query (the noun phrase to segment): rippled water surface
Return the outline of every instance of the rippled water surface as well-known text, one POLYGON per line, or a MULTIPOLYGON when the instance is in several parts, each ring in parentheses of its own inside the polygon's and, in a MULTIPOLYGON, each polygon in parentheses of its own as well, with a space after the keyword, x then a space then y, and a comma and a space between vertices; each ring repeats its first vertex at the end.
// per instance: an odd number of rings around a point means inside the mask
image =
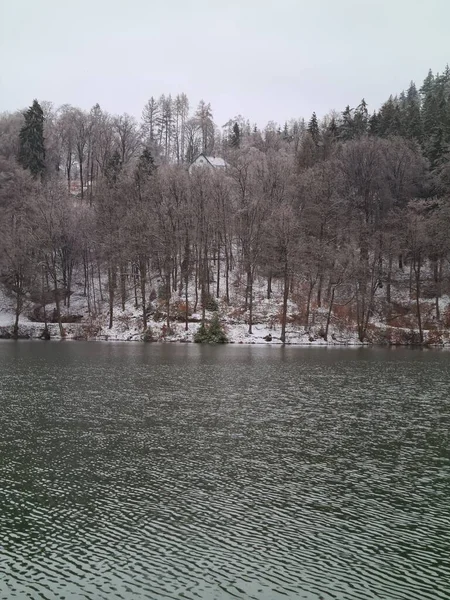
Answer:
POLYGON ((377 599, 434 600, 450 598, 450 353, 406 350, 229 347, 84 343, 0 343, 0 598, 91 599, 179 598, 190 599, 377 599))

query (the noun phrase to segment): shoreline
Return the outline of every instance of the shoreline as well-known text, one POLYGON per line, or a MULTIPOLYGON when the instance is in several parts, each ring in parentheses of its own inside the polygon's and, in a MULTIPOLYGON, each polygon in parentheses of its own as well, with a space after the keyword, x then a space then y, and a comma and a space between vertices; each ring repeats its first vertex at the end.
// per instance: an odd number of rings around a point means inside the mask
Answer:
MULTIPOLYGON (((193 339, 195 330, 177 332, 169 336, 145 340, 143 332, 138 332, 133 330, 120 332, 114 330, 110 333, 104 332, 89 336, 81 333, 82 324, 66 324, 66 335, 61 337, 58 324, 48 322, 49 339, 43 339, 42 334, 45 327, 45 323, 35 322, 27 322, 19 324, 19 330, 17 338, 12 334, 13 324, 7 325, 0 325, 0 341, 25 341, 76 342, 80 341, 89 342, 101 342, 157 344, 196 344, 193 339)), ((244 333, 243 337, 239 329, 242 325, 228 326, 229 341, 219 345, 280 347, 327 348, 423 348, 444 349, 450 347, 450 343, 401 343, 378 342, 369 340, 362 342, 356 338, 353 332, 340 332, 349 339, 334 339, 324 340, 323 337, 317 336, 311 341, 311 332, 305 332, 298 328, 288 332, 289 339, 283 343, 280 339, 273 335, 270 341, 265 340, 261 335, 244 333), (308 341, 300 338, 309 337, 308 341)), ((254 328, 263 327, 256 324, 254 328)))

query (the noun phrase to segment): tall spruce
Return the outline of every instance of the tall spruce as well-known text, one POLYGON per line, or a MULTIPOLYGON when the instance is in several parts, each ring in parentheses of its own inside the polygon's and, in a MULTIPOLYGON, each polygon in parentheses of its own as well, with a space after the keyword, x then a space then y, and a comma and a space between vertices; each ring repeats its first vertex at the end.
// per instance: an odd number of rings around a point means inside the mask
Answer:
POLYGON ((414 139, 420 142, 422 141, 423 131, 422 120, 420 108, 420 96, 414 83, 415 82, 411 82, 406 94, 405 113, 406 111, 405 120, 405 128, 407 137, 414 139))
POLYGON ((366 135, 368 131, 369 119, 367 104, 364 97, 361 102, 355 110, 353 122, 354 136, 358 138, 366 135))
POLYGON ((309 122, 308 125, 307 130, 316 145, 318 144, 319 140, 319 129, 318 120, 315 112, 313 112, 309 122))
POLYGON ((343 141, 348 141, 354 138, 354 119, 353 108, 352 110, 348 104, 345 109, 342 113, 341 121, 339 125, 338 132, 338 137, 343 141))
POLYGON ((19 138, 19 148, 18 161, 24 169, 28 169, 34 177, 43 177, 45 173, 45 156, 44 133, 44 117, 42 108, 35 98, 32 105, 24 114, 25 122, 20 131, 19 138))
POLYGON ((450 141, 450 126, 448 122, 450 98, 449 90, 450 84, 450 75, 447 69, 442 76, 438 74, 432 78, 431 71, 425 80, 421 90, 423 97, 422 109, 423 135, 423 146, 424 152, 430 162, 433 169, 439 166, 444 155, 448 152, 450 141))
POLYGON ((142 192, 145 185, 156 170, 156 165, 155 165, 153 157, 149 148, 145 148, 140 156, 134 173, 135 181, 140 201, 142 199, 142 192))
POLYGON ((230 138, 230 146, 234 148, 239 148, 241 144, 241 132, 239 126, 237 122, 235 122, 233 126, 230 138))
POLYGON ((379 112, 378 135, 382 137, 397 136, 402 135, 402 123, 401 112, 398 98, 391 95, 388 100, 384 103, 379 112))
POLYGON ((371 136, 375 136, 379 135, 380 123, 380 114, 375 111, 374 111, 369 120, 369 133, 371 136))

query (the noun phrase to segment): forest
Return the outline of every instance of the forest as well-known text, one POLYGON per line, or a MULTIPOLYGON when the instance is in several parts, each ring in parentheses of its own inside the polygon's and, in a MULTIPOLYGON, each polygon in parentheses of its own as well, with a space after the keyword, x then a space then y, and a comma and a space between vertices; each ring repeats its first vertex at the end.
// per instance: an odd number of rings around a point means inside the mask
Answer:
POLYGON ((239 114, 222 126, 215 123, 211 105, 202 100, 193 110, 186 95, 150 97, 139 120, 127 114, 110 115, 97 104, 89 111, 35 100, 28 109, 0 115, 0 285, 15 308, 10 334, 17 337, 21 318, 57 323, 63 338, 76 294, 85 300, 83 323, 110 329, 132 306, 137 312, 136 325, 144 338, 159 321, 167 334, 177 321, 188 330, 194 313, 203 327, 213 318, 244 323, 249 336, 264 317, 260 311, 262 299, 274 302, 277 308, 271 319, 274 335, 285 344, 290 327, 297 326, 327 341, 336 327, 353 331, 359 342, 426 343, 445 341, 450 325, 449 297, 450 289, 450 68, 438 73, 429 72, 420 87, 412 82, 407 90, 389 97, 379 109, 370 112, 366 101, 319 118, 315 114, 283 123, 270 122, 262 129, 239 114), (227 168, 189 167, 200 154, 224 158, 227 168))

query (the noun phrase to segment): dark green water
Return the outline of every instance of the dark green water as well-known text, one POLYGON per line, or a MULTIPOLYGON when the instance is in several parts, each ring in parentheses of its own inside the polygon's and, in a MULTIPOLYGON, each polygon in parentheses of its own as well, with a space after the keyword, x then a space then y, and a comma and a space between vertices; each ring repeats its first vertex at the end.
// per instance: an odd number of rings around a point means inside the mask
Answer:
POLYGON ((83 343, 5 342, 0 343, 0 598, 90 599, 181 598, 189 599, 430 600, 450 599, 450 353, 436 351, 243 347, 83 343))

